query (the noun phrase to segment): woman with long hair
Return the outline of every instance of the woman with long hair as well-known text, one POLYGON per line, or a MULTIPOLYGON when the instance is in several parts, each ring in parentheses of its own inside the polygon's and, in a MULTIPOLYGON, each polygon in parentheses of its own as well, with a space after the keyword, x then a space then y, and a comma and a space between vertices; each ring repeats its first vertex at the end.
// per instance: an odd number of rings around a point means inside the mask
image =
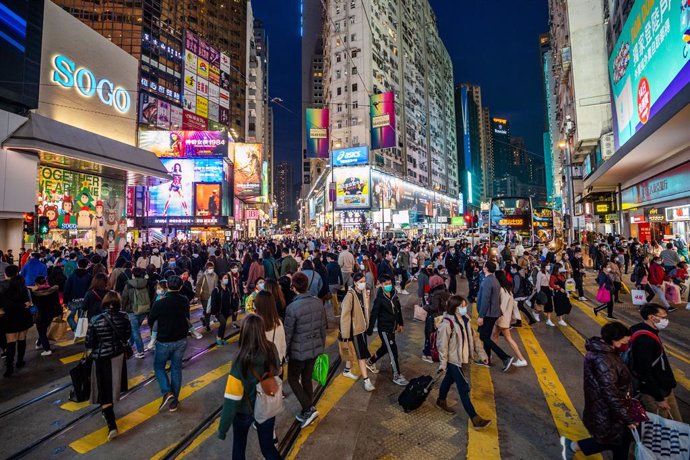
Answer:
POLYGON ((28 329, 33 325, 33 320, 29 310, 31 303, 28 290, 23 278, 19 273, 19 267, 10 264, 5 270, 6 284, 0 288, 0 306, 4 311, 4 331, 7 343, 6 354, 6 368, 4 376, 9 377, 13 374, 15 364, 14 359, 16 354, 16 365, 18 369, 25 366, 24 357, 26 349, 26 338, 28 329))
POLYGON ((108 278, 105 273, 97 273, 92 279, 91 284, 84 298, 83 307, 87 314, 89 320, 101 312, 101 305, 104 297, 107 293, 107 284, 108 278))
POLYGON ((559 263, 554 263, 553 266, 551 276, 549 282, 549 286, 553 293, 553 307, 558 320, 558 325, 565 327, 567 324, 564 320, 564 316, 570 313, 571 306, 567 291, 565 287, 566 279, 566 269, 559 263))
POLYGON ((233 440, 232 459, 244 459, 245 455, 248 435, 250 427, 255 423, 262 455, 269 460, 282 459, 275 446, 273 433, 275 424, 275 417, 258 424, 252 415, 257 396, 256 389, 259 379, 270 378, 279 374, 280 364, 276 348, 266 337, 266 327, 263 319, 258 315, 249 315, 243 322, 240 334, 240 349, 237 358, 233 363, 226 384, 224 393, 225 397, 218 430, 218 437, 223 441, 231 425, 233 429, 233 440))
POLYGON ((125 352, 131 332, 131 324, 127 313, 121 311, 121 300, 119 294, 110 290, 104 297, 101 303, 102 312, 91 318, 85 343, 88 356, 93 360, 91 375, 91 403, 100 405, 102 413, 108 428, 108 440, 112 440, 118 433, 114 411, 114 402, 119 400, 121 392, 127 391, 127 370, 125 352))
POLYGON ((607 265, 602 267, 597 276, 596 280, 600 291, 604 290, 608 291, 609 300, 607 303, 603 303, 593 308, 593 311, 596 316, 601 311, 605 309, 607 310, 607 318, 612 319, 616 319, 613 315, 614 303, 614 297, 613 292, 615 288, 613 280, 611 276, 611 267, 607 265))
POLYGON ((556 326, 551 320, 551 315, 553 311, 552 291, 549 285, 550 274, 549 276, 550 265, 545 262, 542 262, 538 272, 537 271, 534 287, 535 293, 534 302, 536 306, 535 311, 535 318, 538 322, 540 320, 539 315, 542 310, 546 314, 547 318, 546 324, 549 326, 556 326))
POLYGON ((493 333, 493 340, 496 341, 499 334, 503 336, 515 353, 518 359, 513 364, 514 367, 524 367, 528 365, 517 344, 511 335, 510 329, 511 323, 516 316, 517 311, 517 302, 514 300, 512 291, 513 285, 508 279, 504 271, 499 270, 495 272, 496 278, 500 285, 501 289, 499 294, 500 304, 502 314, 496 323, 493 333))
MULTIPOLYGON (((266 336, 269 341, 275 345, 277 350, 279 359, 282 365, 286 352, 286 340, 284 326, 276 308, 276 301, 274 295, 266 289, 257 293, 254 303, 256 314, 260 316, 264 321, 266 336)), ((266 285, 270 281, 276 282, 273 280, 267 280, 266 285)))
MULTIPOLYGON (((360 272, 353 274, 353 286, 349 287, 341 304, 340 327, 340 341, 345 342, 351 342, 363 380, 364 389, 369 392, 375 389, 368 376, 366 362, 371 356, 368 348, 366 332, 369 325, 369 296, 364 275, 360 272)), ((352 362, 346 361, 343 375, 354 380, 358 380, 358 376, 351 372, 352 362)))
POLYGON ((275 306, 277 313, 283 321, 285 317, 286 304, 284 295, 280 285, 278 281, 274 279, 267 279, 264 284, 264 289, 272 294, 275 300, 275 306))

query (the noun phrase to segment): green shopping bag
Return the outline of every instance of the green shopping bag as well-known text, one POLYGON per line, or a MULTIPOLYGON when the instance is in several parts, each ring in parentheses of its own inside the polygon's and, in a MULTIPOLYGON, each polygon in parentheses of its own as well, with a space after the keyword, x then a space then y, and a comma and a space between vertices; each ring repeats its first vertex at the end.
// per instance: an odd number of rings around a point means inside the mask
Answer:
POLYGON ((325 386, 329 370, 329 356, 325 353, 319 355, 316 359, 312 375, 312 379, 317 381, 321 386, 325 386))

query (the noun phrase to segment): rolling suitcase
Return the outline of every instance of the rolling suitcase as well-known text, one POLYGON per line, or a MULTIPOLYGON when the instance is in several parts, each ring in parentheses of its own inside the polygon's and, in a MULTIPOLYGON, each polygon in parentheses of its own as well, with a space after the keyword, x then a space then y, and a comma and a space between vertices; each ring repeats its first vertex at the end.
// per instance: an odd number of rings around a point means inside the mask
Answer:
POLYGON ((411 380, 400 395, 398 401, 406 414, 420 407, 424 403, 434 384, 437 380, 428 375, 424 375, 411 380))

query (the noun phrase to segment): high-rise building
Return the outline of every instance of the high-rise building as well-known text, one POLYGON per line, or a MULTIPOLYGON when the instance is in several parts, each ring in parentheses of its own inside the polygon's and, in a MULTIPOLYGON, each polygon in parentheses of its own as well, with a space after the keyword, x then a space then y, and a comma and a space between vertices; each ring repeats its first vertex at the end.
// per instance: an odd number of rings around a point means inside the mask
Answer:
POLYGON ((550 35, 546 33, 539 36, 539 41, 542 69, 544 96, 544 125, 543 142, 545 169, 546 200, 553 205, 554 209, 562 211, 562 186, 561 177, 563 172, 560 151, 558 144, 559 139, 557 122, 556 121, 557 109, 554 74, 553 70, 554 62, 554 52, 551 46, 550 35))
POLYGON ((283 225, 292 220, 294 217, 296 199, 293 193, 294 189, 293 168, 293 164, 288 161, 281 161, 277 166, 275 173, 275 182, 274 186, 275 192, 275 198, 278 209, 278 220, 279 224, 283 225))
POLYGON ((526 147, 524 138, 520 137, 511 137, 510 142, 511 151, 509 167, 512 175, 516 175, 524 181, 531 179, 528 175, 530 172, 530 159, 526 147))
MULTIPOLYGON (((326 0, 315 4, 323 4, 321 21, 323 44, 323 86, 324 104, 330 109, 330 149, 366 145, 371 146, 370 96, 393 91, 395 102, 395 143, 371 152, 369 161, 373 166, 414 183, 454 197, 458 197, 457 152, 453 95, 453 75, 450 57, 438 34, 435 16, 427 0, 408 0, 393 2, 386 0, 372 0, 363 2, 326 0)), ((318 42, 312 35, 305 13, 304 48, 307 41, 318 42)), ((310 45, 311 58, 303 55, 303 65, 308 64, 313 59, 315 46, 310 45)))
POLYGON ((511 175, 511 169, 513 150, 511 144, 511 138, 510 125, 508 120, 503 118, 491 117, 491 134, 493 150, 494 180, 495 182, 499 179, 505 176, 511 175))
POLYGON ((494 155, 493 134, 491 122, 490 112, 488 107, 482 107, 482 123, 484 128, 485 150, 485 155, 482 162, 483 164, 483 180, 485 197, 483 197, 483 201, 488 201, 494 194, 495 168, 494 155))

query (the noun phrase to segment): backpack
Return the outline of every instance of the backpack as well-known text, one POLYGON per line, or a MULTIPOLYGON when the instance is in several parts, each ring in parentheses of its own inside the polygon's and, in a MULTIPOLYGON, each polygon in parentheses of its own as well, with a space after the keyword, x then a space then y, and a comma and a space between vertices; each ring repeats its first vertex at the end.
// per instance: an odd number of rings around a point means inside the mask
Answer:
POLYGON ((149 313, 150 309, 150 299, 147 288, 141 290, 145 293, 141 295, 138 293, 139 289, 135 288, 131 288, 133 292, 132 293, 132 299, 133 297, 132 306, 132 312, 137 315, 149 313))
MULTIPOLYGON (((440 357, 438 349, 437 341, 438 337, 438 328, 432 332, 430 336, 431 348, 431 357, 434 362, 440 362, 440 357)), ((448 318, 444 318, 443 321, 447 320, 449 322, 451 329, 451 339, 454 331, 454 326, 452 321, 448 318)))
POLYGON ((638 393, 639 383, 639 378, 635 373, 633 369, 633 359, 632 348, 634 340, 638 337, 643 335, 652 338, 659 345, 661 352, 658 358, 652 362, 652 366, 654 366, 661 360, 663 366, 663 358, 664 352, 663 345, 659 337, 655 334, 646 330, 639 330, 633 333, 629 341, 629 349, 622 353, 622 358, 631 373, 633 377, 633 390, 634 394, 638 393))

